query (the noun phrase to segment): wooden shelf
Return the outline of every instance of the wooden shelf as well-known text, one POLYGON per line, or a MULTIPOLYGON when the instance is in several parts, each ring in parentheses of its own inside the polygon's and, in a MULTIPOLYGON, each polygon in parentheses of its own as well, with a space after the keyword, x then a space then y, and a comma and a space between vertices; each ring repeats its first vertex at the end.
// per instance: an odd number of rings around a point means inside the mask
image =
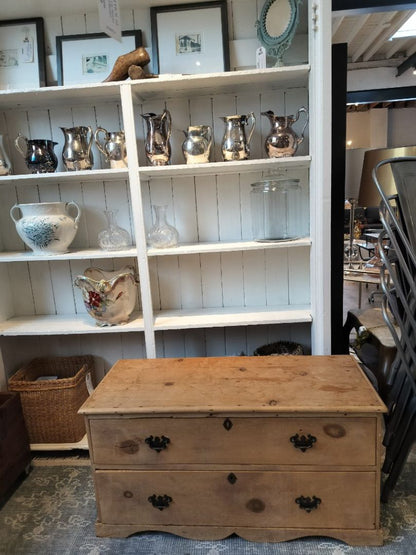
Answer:
POLYGON ((78 449, 85 450, 89 450, 89 449, 86 433, 79 442, 59 443, 50 443, 30 444, 31 451, 61 451, 78 449))
POLYGON ((60 172, 36 174, 24 174, 1 176, 0 179, 0 186, 13 184, 20 185, 43 183, 51 183, 80 182, 80 183, 96 181, 103 181, 128 180, 128 169, 97 169, 95 170, 91 170, 60 172))
POLYGON ((124 258, 133 257, 137 257, 137 251, 135 247, 131 247, 131 248, 118 251, 106 251, 99 249, 94 249, 72 250, 66 253, 50 255, 52 254, 37 254, 31 251, 20 251, 0 252, 0 263, 13 262, 51 261, 68 260, 78 260, 101 259, 124 258))
POLYGON ((53 106, 72 106, 82 104, 94 104, 100 102, 109 102, 120 101, 120 82, 110 82, 106 83, 98 83, 73 86, 57 86, 20 90, 4 90, 0 91, 0 109, 20 110, 34 108, 49 108, 53 106))
POLYGON ((138 102, 160 98, 175 98, 190 94, 201 94, 205 96, 211 95, 233 93, 237 90, 241 93, 245 91, 252 91, 254 87, 264 90, 275 90, 302 87, 307 87, 310 68, 308 64, 298 66, 287 66, 276 68, 256 69, 192 75, 165 74, 156 79, 149 79, 131 82, 133 97, 138 102))
POLYGON ((105 102, 120 102, 120 87, 131 87, 134 99, 139 102, 152 99, 181 97, 185 94, 201 94, 205 95, 233 93, 237 90, 244 91, 251 91, 253 87, 271 90, 276 90, 308 86, 309 65, 276 67, 275 68, 257 69, 193 75, 171 74, 162 74, 158 78, 152 79, 86 84, 70 86, 58 86, 19 90, 0 90, 0 109, 13 110, 48 108, 52 106, 71 106, 95 104, 105 102))
POLYGON ((208 175, 227 174, 242 172, 248 172, 265 171, 287 169, 298 169, 309 168, 311 161, 311 156, 295 156, 293 157, 258 159, 238 161, 220 162, 214 162, 203 164, 194 164, 188 165, 184 164, 163 166, 159 166, 139 167, 140 179, 154 179, 159 177, 200 176, 208 175))
POLYGON ((149 257, 176 255, 197 254, 206 254, 213 253, 245 251, 250 250, 260 250, 282 248, 308 247, 312 244, 310 237, 306 237, 292 240, 269 242, 246 241, 226 242, 216 242, 181 244, 176 247, 164 248, 165 249, 150 248, 146 251, 149 257))
POLYGON ((141 313, 133 313, 126 324, 101 327, 95 324, 95 320, 87 314, 77 315, 31 315, 15 317, 0 323, 0 335, 7 336, 26 336, 35 335, 39 336, 52 335, 102 334, 113 333, 136 332, 141 332, 145 329, 141 313))
POLYGON ((312 321, 311 312, 311 307, 304 305, 288 305, 288 306, 258 307, 249 307, 245 308, 237 307, 216 308, 188 310, 179 310, 163 311, 155 313, 155 331, 159 331, 173 329, 187 329, 221 327, 232 326, 243 326, 273 324, 286 323, 284 324, 297 323, 307 323, 312 321))

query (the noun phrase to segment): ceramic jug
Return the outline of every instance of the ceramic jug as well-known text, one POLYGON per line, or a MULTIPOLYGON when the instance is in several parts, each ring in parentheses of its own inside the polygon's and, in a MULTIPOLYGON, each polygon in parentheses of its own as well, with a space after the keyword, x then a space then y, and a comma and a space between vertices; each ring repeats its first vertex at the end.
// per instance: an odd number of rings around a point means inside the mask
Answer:
POLYGON ((78 275, 74 281, 74 285, 80 288, 83 298, 84 304, 89 314, 95 319, 98 326, 109 326, 119 324, 123 324, 127 322, 136 305, 137 289, 138 279, 132 266, 124 266, 123 268, 113 271, 107 271, 93 267, 87 268, 82 275, 78 275))
POLYGON ((94 138, 96 146, 105 157, 107 162, 109 162, 111 168, 127 168, 127 156, 124 131, 119 131, 109 132, 105 129, 99 126, 94 133, 94 138), (104 134, 101 142, 100 140, 100 133, 104 134))
POLYGON ((256 120, 253 111, 246 115, 237 115, 220 117, 226 124, 225 130, 221 147, 224 161, 243 160, 248 159, 250 153, 249 144, 255 128, 256 120), (251 125, 248 135, 246 138, 245 128, 247 125, 251 125))
POLYGON ((4 135, 0 134, 0 176, 3 176, 8 175, 12 173, 12 165, 7 153, 7 152, 4 146, 4 135))
POLYGON ((212 128, 208 125, 199 125, 195 126, 189 126, 187 130, 184 133, 186 138, 182 145, 182 150, 187 164, 205 163, 209 162, 210 151, 212 144, 212 128))
POLYGON ((15 223, 17 232, 25 244, 37 254, 45 255, 63 253, 67 252, 69 246, 73 240, 77 231, 81 211, 79 207, 74 201, 69 202, 52 202, 21 204, 16 204, 11 208, 10 213, 11 217, 15 223), (70 213, 70 207, 74 207, 77 215, 73 216, 70 213))
POLYGON ((145 144, 145 150, 146 156, 151 165, 156 166, 162 166, 170 163, 171 153, 170 137, 171 135, 171 116, 169 111, 166 108, 161 115, 150 113, 142 114, 142 116, 146 122, 147 128, 145 144))
POLYGON ((15 144, 16 148, 24 158, 27 166, 31 173, 54 173, 58 164, 58 160, 54 151, 54 146, 59 144, 50 140, 38 139, 29 140, 23 135, 19 133, 15 140, 15 144))
POLYGON ((61 127, 65 140, 65 142, 62 153, 62 157, 65 168, 69 171, 88 170, 93 167, 93 154, 91 149, 93 138, 92 130, 90 126, 76 126, 78 127, 68 128, 61 127))
POLYGON ((304 107, 300 107, 295 115, 283 116, 277 116, 271 111, 261 112, 261 114, 267 117, 271 124, 271 130, 265 141, 265 148, 267 155, 271 158, 289 157, 295 154, 299 145, 304 139, 304 132, 308 123, 308 110, 304 107), (301 113, 305 113, 306 119, 299 137, 293 130, 292 125, 298 120, 301 113))

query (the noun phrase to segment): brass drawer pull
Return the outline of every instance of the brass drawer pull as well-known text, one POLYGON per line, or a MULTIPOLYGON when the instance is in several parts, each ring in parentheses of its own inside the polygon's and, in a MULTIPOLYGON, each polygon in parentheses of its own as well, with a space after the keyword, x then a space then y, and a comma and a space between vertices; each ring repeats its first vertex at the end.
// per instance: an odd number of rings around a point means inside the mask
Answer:
POLYGON ((313 447, 313 445, 317 440, 318 439, 310 434, 307 436, 304 435, 300 436, 297 434, 289 438, 292 444, 293 443, 294 447, 301 450, 303 452, 304 452, 308 449, 313 447))
POLYGON ((299 508, 304 510, 308 513, 310 513, 313 509, 317 509, 319 504, 321 503, 321 499, 314 496, 312 498, 308 496, 308 497, 301 496, 294 500, 299 506, 299 508))
POLYGON ((153 507, 158 509, 161 511, 169 507, 170 503, 172 502, 172 498, 169 496, 165 494, 166 495, 160 495, 152 494, 154 495, 148 497, 148 501, 152 504, 153 507))
POLYGON ((170 443, 170 439, 167 437, 163 435, 160 437, 158 436, 154 437, 151 435, 145 439, 145 443, 149 445, 149 447, 159 453, 161 451, 167 448, 168 444, 170 443))

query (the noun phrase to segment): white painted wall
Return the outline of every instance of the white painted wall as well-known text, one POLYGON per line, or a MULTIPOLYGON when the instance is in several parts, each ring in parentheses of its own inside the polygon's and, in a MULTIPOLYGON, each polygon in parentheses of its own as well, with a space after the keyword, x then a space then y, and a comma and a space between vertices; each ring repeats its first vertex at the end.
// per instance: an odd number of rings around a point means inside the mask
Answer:
POLYGON ((378 68, 364 69, 348 71, 347 78, 347 91, 368 90, 386 88, 404 87, 416 85, 416 78, 410 69, 399 77, 396 77, 397 69, 393 67, 380 67, 378 68))

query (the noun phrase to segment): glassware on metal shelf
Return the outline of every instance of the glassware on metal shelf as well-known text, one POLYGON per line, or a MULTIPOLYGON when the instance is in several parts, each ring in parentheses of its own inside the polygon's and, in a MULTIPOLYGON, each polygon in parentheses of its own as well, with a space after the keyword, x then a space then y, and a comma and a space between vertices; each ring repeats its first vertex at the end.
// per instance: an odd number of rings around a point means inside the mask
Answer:
POLYGON ((252 184, 250 194, 253 238, 257 241, 266 242, 288 240, 307 235, 305 227, 306 219, 301 196, 301 189, 299 185, 299 179, 287 178, 278 178, 274 176, 252 184))
POLYGON ((119 226, 116 221, 116 217, 118 210, 114 209, 115 210, 105 210, 104 213, 107 219, 107 228, 101 231, 98 235, 98 242, 101 249, 108 251, 116 251, 131 247, 131 241, 130 234, 124 229, 119 226))
POLYGON ((172 226, 167 223, 166 214, 167 205, 153 205, 153 207, 155 218, 154 224, 149 231, 147 235, 147 242, 150 247, 160 248, 175 247, 178 243, 179 235, 177 230, 172 226))

